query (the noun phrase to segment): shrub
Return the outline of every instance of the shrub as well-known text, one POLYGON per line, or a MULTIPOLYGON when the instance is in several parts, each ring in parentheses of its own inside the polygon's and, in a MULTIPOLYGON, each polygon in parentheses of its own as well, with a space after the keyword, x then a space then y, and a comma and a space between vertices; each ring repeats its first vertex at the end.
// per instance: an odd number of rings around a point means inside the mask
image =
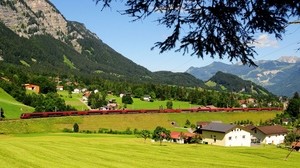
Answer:
POLYGON ((79 132, 79 126, 76 122, 73 126, 73 131, 75 132, 79 132))
POLYGON ((61 131, 68 133, 72 133, 73 131, 72 130, 68 128, 65 128, 61 131))

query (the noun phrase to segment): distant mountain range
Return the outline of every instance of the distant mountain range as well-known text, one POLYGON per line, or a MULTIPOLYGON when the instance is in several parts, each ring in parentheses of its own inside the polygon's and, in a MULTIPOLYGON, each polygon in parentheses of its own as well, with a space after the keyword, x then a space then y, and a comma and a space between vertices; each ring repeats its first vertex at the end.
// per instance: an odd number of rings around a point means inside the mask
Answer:
POLYGON ((292 96, 296 92, 300 92, 300 58, 295 56, 284 56, 276 60, 267 60, 257 61, 256 63, 259 67, 250 67, 239 64, 231 64, 231 65, 219 62, 214 62, 208 66, 202 67, 190 67, 186 72, 192 75, 201 80, 206 81, 212 77, 219 71, 236 75, 245 80, 249 80, 259 85, 264 87, 268 90, 274 94, 281 96, 292 96))
POLYGON ((95 34, 89 30, 81 23, 66 20, 62 14, 57 9, 49 0, 2 0, 0 3, 0 67, 13 66, 29 73, 35 73, 49 75, 63 75, 80 76, 86 78, 101 78, 118 81, 143 82, 151 82, 161 84, 166 84, 188 86, 199 86, 203 85, 203 81, 197 79, 193 76, 187 73, 158 72, 154 73, 128 59, 116 51, 106 44, 95 34))

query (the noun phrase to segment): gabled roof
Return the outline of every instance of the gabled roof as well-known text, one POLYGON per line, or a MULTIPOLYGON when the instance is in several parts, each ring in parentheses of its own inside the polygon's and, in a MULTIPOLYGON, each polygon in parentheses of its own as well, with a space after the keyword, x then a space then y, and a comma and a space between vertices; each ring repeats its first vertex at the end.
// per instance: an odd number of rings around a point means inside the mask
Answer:
POLYGON ((264 134, 267 135, 282 134, 284 134, 288 132, 289 131, 285 128, 279 125, 274 125, 270 126, 263 126, 255 127, 259 130, 264 134))
POLYGON ((174 139, 184 138, 180 136, 183 136, 187 138, 190 137, 193 137, 195 134, 187 132, 182 133, 184 132, 172 132, 171 131, 170 136, 173 140, 174 139))
POLYGON ((206 131, 220 132, 225 133, 238 126, 234 124, 230 124, 216 123, 209 123, 209 124, 201 129, 201 130, 206 131))
POLYGON ((253 125, 248 125, 244 127, 249 130, 254 130, 252 129, 257 128, 253 125))

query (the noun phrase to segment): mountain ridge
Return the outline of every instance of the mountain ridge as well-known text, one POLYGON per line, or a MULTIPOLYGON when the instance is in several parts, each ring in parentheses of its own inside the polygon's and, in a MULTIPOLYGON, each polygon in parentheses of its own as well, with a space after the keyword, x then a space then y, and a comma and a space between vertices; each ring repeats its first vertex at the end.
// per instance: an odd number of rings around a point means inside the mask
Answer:
POLYGON ((154 73, 125 57, 103 42, 97 35, 86 28, 84 24, 76 21, 68 21, 49 0, 1 0, 0 5, 0 62, 3 66, 11 64, 28 71, 44 74, 53 74, 62 75, 69 74, 102 78, 112 80, 120 81, 143 82, 158 82, 161 84, 183 85, 196 86, 202 85, 203 82, 190 75, 190 77, 183 73, 175 75, 185 80, 173 81, 171 84, 169 79, 164 79, 168 76, 160 76, 161 73, 154 73), (183 81, 188 79, 188 82, 183 81))
POLYGON ((214 62, 207 66, 197 68, 193 67, 189 68, 186 72, 189 73, 199 79, 204 81, 208 80, 219 71, 236 75, 245 80, 250 80, 255 83, 264 87, 274 94, 281 96, 292 96, 296 92, 300 92, 300 86, 298 80, 294 79, 300 79, 300 58, 296 56, 283 56, 276 60, 264 60, 256 61, 257 67, 251 67, 245 66, 238 64, 233 64, 231 65, 219 62, 214 62))

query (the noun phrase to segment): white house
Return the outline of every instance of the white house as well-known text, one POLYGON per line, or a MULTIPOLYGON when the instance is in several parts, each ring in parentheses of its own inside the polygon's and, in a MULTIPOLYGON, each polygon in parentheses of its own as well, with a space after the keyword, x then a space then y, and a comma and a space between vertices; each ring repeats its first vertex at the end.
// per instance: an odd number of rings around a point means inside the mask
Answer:
POLYGON ((289 131, 285 128, 279 125, 274 125, 270 126, 261 126, 253 128, 252 131, 253 137, 255 137, 257 142, 260 143, 268 144, 272 144, 276 145, 280 144, 284 142, 284 139, 288 132, 289 131))
POLYGON ((80 90, 77 88, 75 88, 72 93, 80 93, 80 90))
POLYGON ((143 96, 142 100, 143 98, 143 101, 150 101, 151 100, 151 96, 147 95, 143 96))
POLYGON ((202 128, 201 129, 203 141, 209 144, 224 146, 251 146, 251 142, 250 131, 240 126, 233 124, 213 123, 209 123, 208 125, 202 128))

